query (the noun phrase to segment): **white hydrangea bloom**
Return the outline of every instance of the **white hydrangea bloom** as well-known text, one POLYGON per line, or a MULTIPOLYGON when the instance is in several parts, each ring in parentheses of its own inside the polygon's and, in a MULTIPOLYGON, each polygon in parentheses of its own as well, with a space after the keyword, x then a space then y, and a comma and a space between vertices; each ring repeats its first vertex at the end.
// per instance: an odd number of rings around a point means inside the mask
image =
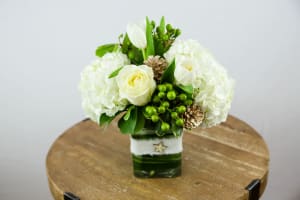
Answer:
POLYGON ((175 74, 174 72, 176 83, 186 85, 191 84, 195 90, 194 95, 196 104, 200 105, 205 116, 201 127, 211 127, 225 121, 227 117, 231 104, 233 96, 234 82, 227 74, 227 72, 223 66, 218 63, 212 55, 195 40, 176 40, 168 52, 164 55, 169 63, 174 59, 176 63, 175 74))
POLYGON ((85 68, 81 74, 81 80, 79 85, 79 89, 81 93, 82 99, 82 106, 87 116, 99 124, 99 117, 104 113, 109 116, 113 116, 115 114, 119 111, 124 109, 128 103, 126 99, 120 97, 119 93, 119 89, 115 78, 109 78, 109 75, 114 71, 120 67, 129 64, 130 62, 126 55, 119 52, 112 53, 108 53, 103 56, 95 61, 90 65, 85 68))

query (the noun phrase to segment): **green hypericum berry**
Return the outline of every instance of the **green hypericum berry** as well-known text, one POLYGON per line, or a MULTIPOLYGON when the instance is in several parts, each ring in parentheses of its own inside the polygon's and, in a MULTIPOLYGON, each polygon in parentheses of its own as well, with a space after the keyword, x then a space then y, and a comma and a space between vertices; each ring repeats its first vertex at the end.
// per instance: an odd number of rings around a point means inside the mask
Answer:
POLYGON ((168 91, 171 91, 173 89, 173 85, 169 83, 164 84, 166 85, 168 91))
POLYGON ((187 95, 185 94, 181 94, 180 93, 179 98, 181 101, 185 101, 187 99, 187 95))
POLYGON ((177 119, 178 117, 178 113, 176 112, 172 112, 171 115, 172 120, 173 119, 177 119))
POLYGON ((161 106, 159 107, 158 108, 158 112, 161 113, 165 113, 166 110, 165 107, 161 106))
POLYGON ((187 99, 184 103, 186 105, 188 105, 186 106, 192 105, 193 101, 191 99, 187 99))
POLYGON ((166 85, 158 85, 158 90, 161 92, 165 92, 167 89, 166 85))
POLYGON ((166 108, 168 108, 170 105, 170 103, 166 101, 164 101, 161 105, 166 108))
POLYGON ((178 107, 177 108, 177 112, 181 114, 185 112, 186 111, 186 107, 182 105, 178 107))
POLYGON ((161 98, 165 97, 165 93, 163 92, 159 92, 158 95, 159 98, 161 98))
POLYGON ((175 123, 177 126, 183 126, 184 122, 184 120, 182 119, 177 119, 175 123))
POLYGON ((148 113, 152 110, 152 106, 147 106, 145 109, 146 113, 148 113))
POLYGON ((181 34, 181 30, 180 29, 176 29, 175 32, 175 37, 177 37, 181 34))
POLYGON ((170 129, 170 125, 168 123, 164 122, 161 124, 161 130, 164 131, 168 131, 170 129))
POLYGON ((170 31, 174 28, 170 25, 172 24, 167 24, 166 29, 168 30, 166 31, 170 31))
POLYGON ((147 106, 146 109, 146 113, 151 116, 152 115, 157 113, 157 111, 155 107, 151 106, 147 106))
POLYGON ((159 103, 160 102, 160 98, 157 96, 156 95, 153 99, 154 104, 155 103, 159 103))
POLYGON ((152 114, 151 119, 153 122, 158 122, 159 120, 159 116, 157 115, 153 115, 152 114))
POLYGON ((170 100, 174 100, 176 98, 176 94, 175 91, 169 91, 167 94, 167 98, 170 100))

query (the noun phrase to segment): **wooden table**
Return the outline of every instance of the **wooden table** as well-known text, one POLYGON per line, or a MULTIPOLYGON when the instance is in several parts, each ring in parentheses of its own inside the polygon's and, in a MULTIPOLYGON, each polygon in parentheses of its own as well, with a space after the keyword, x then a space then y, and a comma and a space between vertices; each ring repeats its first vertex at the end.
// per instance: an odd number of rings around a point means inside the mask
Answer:
MULTIPOLYGON (((197 129, 185 132, 183 146, 184 144, 182 177, 170 179, 138 179, 133 176, 131 156, 129 150, 129 136, 120 134, 114 121, 107 129, 100 128, 94 122, 87 120, 78 123, 63 133, 54 143, 48 153, 46 164, 50 190, 56 200, 63 200, 65 192, 71 192, 82 200, 238 200, 257 199, 256 194, 261 195, 266 187, 267 181, 269 161, 269 154, 267 146, 261 136, 252 128, 244 122, 230 115, 226 122, 216 127, 209 129, 197 129)), ((65 194, 65 199, 73 199, 66 197, 71 194, 65 194)))

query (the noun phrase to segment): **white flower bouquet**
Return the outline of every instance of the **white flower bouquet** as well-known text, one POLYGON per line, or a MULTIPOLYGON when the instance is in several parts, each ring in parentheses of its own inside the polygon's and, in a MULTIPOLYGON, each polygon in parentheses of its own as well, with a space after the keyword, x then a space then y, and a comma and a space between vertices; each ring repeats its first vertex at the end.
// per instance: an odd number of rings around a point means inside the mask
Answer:
POLYGON ((139 23, 128 23, 126 34, 119 37, 119 43, 103 45, 97 48, 96 52, 97 60, 85 68, 81 75, 80 87, 83 109, 88 117, 101 125, 109 124, 117 115, 123 115, 119 118, 118 127, 122 133, 132 135, 132 144, 136 144, 137 135, 147 135, 143 130, 151 128, 159 139, 151 139, 140 147, 133 145, 130 150, 137 156, 146 154, 139 154, 139 150, 145 152, 150 151, 148 155, 160 155, 166 152, 170 155, 180 153, 182 149, 181 145, 167 140, 162 141, 162 137, 169 135, 176 137, 181 137, 183 129, 192 129, 198 127, 206 128, 214 126, 226 120, 233 96, 234 81, 228 76, 226 71, 204 47, 194 40, 181 40, 176 38, 182 33, 179 29, 173 27, 169 24, 165 25, 165 20, 163 16, 158 26, 147 18, 139 23), (171 145, 178 146, 169 151, 171 145), (151 150, 154 144, 155 148, 151 150))

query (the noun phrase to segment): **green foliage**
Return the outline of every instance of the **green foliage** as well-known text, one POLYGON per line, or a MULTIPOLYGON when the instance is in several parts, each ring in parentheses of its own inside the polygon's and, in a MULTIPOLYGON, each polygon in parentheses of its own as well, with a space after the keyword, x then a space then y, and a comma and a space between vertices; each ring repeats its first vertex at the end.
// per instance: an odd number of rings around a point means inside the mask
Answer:
MULTIPOLYGON (((172 133, 177 136, 181 135, 183 127, 183 114, 187 105, 191 102, 193 91, 193 86, 174 85, 175 80, 174 73, 176 65, 174 59, 164 72, 158 87, 154 93, 151 101, 146 106, 138 107, 140 106, 129 105, 125 110, 123 115, 118 122, 118 126, 123 134, 136 134, 145 127, 154 128, 158 136, 162 136, 167 133, 172 133)), ((157 55, 163 57, 164 53, 167 52, 175 40, 180 34, 180 30, 172 27, 172 25, 166 24, 164 16, 161 19, 157 27, 155 22, 146 17, 146 34, 147 46, 144 50, 139 49, 132 44, 127 34, 119 36, 119 44, 108 44, 98 47, 95 54, 100 57, 104 56, 106 53, 113 52, 118 50, 127 55, 131 63, 135 65, 139 65, 143 64, 145 59, 152 55, 157 55)), ((119 112, 114 116, 110 117, 105 114, 102 114, 99 119, 100 125, 108 124, 121 112, 119 112)), ((113 78, 117 76, 122 69, 122 66, 110 74, 108 78, 113 78)))
POLYGON ((125 122, 126 121, 129 119, 131 112, 131 110, 135 108, 133 105, 129 107, 126 113, 123 118, 124 118, 125 122))
POLYGON ((113 52, 117 50, 118 50, 119 46, 119 44, 108 44, 100 46, 96 49, 95 55, 96 53, 96 56, 101 57, 105 55, 107 53, 113 52))
POLYGON ((193 93, 194 89, 192 85, 177 85, 178 88, 186 94, 188 98, 192 98, 193 97, 193 93))
POLYGON ((148 18, 147 16, 146 19, 146 35, 147 45, 146 52, 146 56, 145 60, 146 59, 151 55, 155 55, 154 43, 153 39, 153 35, 152 30, 153 32, 153 27, 148 18))
POLYGON ((123 134, 134 134, 141 130, 144 126, 145 122, 145 119, 141 107, 139 107, 133 106, 135 107, 131 108, 129 116, 125 117, 127 114, 127 113, 119 120, 118 125, 118 126, 123 134))
MULTIPOLYGON (((154 21, 151 22, 147 16, 146 19, 146 34, 147 46, 143 55, 143 51, 137 48, 133 45, 129 39, 127 33, 121 43, 120 41, 121 51, 128 56, 132 64, 139 65, 143 63, 144 59, 147 59, 151 55, 158 55, 162 57, 165 52, 167 52, 175 40, 180 34, 180 30, 174 28, 169 24, 165 25, 165 18, 163 17, 161 18, 159 26, 156 27, 154 21)), ((121 41, 124 35, 120 35, 119 40, 121 41)))
POLYGON ((109 78, 112 78, 117 76, 123 67, 119 67, 119 68, 112 72, 109 76, 109 78))
POLYGON ((165 20, 164 15, 161 19, 159 29, 159 34, 162 35, 165 33, 165 20))
POLYGON ((157 121, 159 122, 155 124, 155 131, 156 135, 161 136, 165 135, 167 133, 165 132, 161 129, 162 121, 157 121))
POLYGON ((102 114, 101 115, 99 119, 99 124, 100 126, 105 125, 109 125, 114 118, 115 118, 118 113, 117 114, 113 116, 109 116, 104 113, 102 114))
POLYGON ((166 70, 164 72, 161 79, 161 82, 164 83, 164 82, 173 83, 175 79, 174 77, 175 67, 175 59, 173 59, 173 60, 166 70))
POLYGON ((135 128, 135 132, 133 133, 136 133, 140 131, 144 128, 145 124, 145 118, 143 114, 143 108, 141 107, 137 107, 137 122, 135 128))
MULTIPOLYGON (((144 60, 143 61, 143 56, 142 51, 134 46, 129 39, 128 35, 126 34, 124 38, 122 43, 120 44, 122 53, 126 54, 127 55, 129 59, 132 64, 138 65, 142 64, 144 60)), ((119 39, 121 40, 121 39, 123 35, 121 35, 119 39)))
POLYGON ((182 126, 178 126, 176 125, 176 121, 172 120, 171 127, 172 132, 176 137, 177 135, 177 137, 181 135, 183 130, 182 126))
POLYGON ((181 33, 182 32, 178 29, 173 28, 170 24, 165 25, 165 19, 163 16, 160 21, 160 24, 157 28, 156 26, 156 31, 153 36, 155 51, 156 55, 164 56, 162 55, 166 52, 167 52, 175 40, 181 33))

